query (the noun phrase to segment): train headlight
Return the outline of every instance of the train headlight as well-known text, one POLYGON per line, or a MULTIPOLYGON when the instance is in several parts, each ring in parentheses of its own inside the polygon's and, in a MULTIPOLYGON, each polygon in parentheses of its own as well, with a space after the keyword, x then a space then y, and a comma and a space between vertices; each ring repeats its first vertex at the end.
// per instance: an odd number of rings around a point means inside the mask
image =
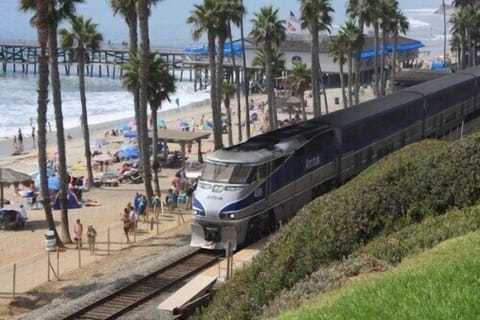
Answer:
POLYGON ((238 186, 226 186, 225 189, 225 191, 238 191, 242 189, 244 187, 238 186))
POLYGON ((229 218, 233 220, 233 218, 234 220, 236 216, 235 213, 230 213, 228 216, 229 218))
POLYGON ((195 210, 195 214, 201 216, 205 216, 205 212, 201 210, 195 210))

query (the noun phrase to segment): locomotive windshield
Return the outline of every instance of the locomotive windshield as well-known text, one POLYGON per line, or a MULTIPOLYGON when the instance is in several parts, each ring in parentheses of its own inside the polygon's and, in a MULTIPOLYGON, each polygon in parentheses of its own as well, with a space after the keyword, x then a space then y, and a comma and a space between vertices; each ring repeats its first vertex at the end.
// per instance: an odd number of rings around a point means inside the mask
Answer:
POLYGON ((203 168, 201 176, 201 179, 207 181, 227 183, 238 184, 243 184, 247 183, 250 177, 251 167, 242 166, 236 165, 224 164, 220 164, 206 163, 203 168))

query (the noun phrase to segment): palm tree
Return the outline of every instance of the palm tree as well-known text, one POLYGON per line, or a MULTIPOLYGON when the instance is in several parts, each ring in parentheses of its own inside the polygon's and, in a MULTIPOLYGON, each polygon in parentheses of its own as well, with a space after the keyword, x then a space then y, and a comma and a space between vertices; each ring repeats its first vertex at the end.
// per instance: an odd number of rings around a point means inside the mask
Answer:
POLYGON ((219 124, 221 121, 221 115, 220 106, 217 102, 217 80, 215 58, 215 40, 217 29, 217 13, 218 5, 217 0, 204 0, 203 5, 194 5, 194 9, 191 13, 186 22, 193 25, 193 40, 199 40, 202 35, 207 34, 209 60, 210 78, 210 94, 212 113, 214 124, 213 134, 214 136, 214 146, 215 150, 219 149, 223 147, 223 142, 221 128, 219 124))
MULTIPOLYGON (((154 53, 150 53, 150 58, 148 88, 148 101, 150 106, 153 126, 153 139, 152 143, 153 164, 152 166, 154 174, 155 195, 160 196, 160 189, 158 173, 159 168, 158 157, 158 135, 157 122, 158 111, 165 100, 170 101, 170 94, 175 92, 175 77, 169 73, 164 61, 154 53)), ((129 62, 123 66, 124 73, 123 84, 129 91, 133 90, 138 82, 141 59, 138 55, 129 60, 129 62)))
MULTIPOLYGON (((284 56, 284 54, 279 47, 274 47, 272 51, 272 72, 275 77, 281 75, 282 71, 286 68, 285 66, 286 62, 284 56)), ((259 75, 262 79, 265 75, 266 70, 265 61, 265 54, 264 49, 260 48, 256 50, 256 54, 251 63, 252 67, 255 67, 259 69, 259 75)))
POLYGON ((312 70, 308 69, 305 63, 296 63, 288 75, 288 80, 292 89, 293 89, 293 94, 298 97, 301 101, 302 113, 303 120, 307 120, 306 109, 306 103, 304 98, 304 94, 307 89, 309 89, 312 83, 312 70))
MULTIPOLYGON (((129 31, 129 57, 135 57, 138 52, 138 17, 136 5, 138 0, 110 0, 110 5, 114 13, 115 14, 119 14, 123 16, 128 27, 129 31)), ((140 125, 139 86, 138 82, 133 84, 133 86, 130 90, 133 96, 135 122, 140 125)), ((141 151, 142 146, 143 145, 139 144, 139 150, 141 151)), ((140 132, 138 132, 139 138, 140 136, 140 132)))
MULTIPOLYGON (((75 4, 84 2, 84 0, 52 0, 48 2, 49 6, 49 37, 48 41, 49 53, 49 57, 51 69, 50 76, 51 79, 53 103, 55 116, 58 160, 58 172, 60 183, 60 188, 59 193, 61 206, 62 236, 64 243, 72 243, 69 230, 68 207, 68 179, 66 153, 63 117, 60 80, 58 66, 58 47, 57 34, 58 26, 63 20, 74 17, 75 13, 75 4)), ((36 0, 20 0, 20 10, 28 11, 36 9, 36 0)), ((33 16, 32 19, 33 22, 37 17, 33 16)))
MULTIPOLYGON (((244 88, 245 102, 245 115, 246 135, 247 139, 250 138, 250 115, 248 106, 249 102, 249 76, 247 68, 246 58, 245 51, 245 45, 244 28, 243 19, 245 15, 245 9, 240 22, 240 30, 242 50, 242 55, 243 77, 244 88)), ((241 128, 241 117, 239 120, 239 140, 242 141, 241 128)), ((241 5, 243 6, 243 2, 244 1, 240 0, 241 5)), ((240 112, 238 116, 240 117, 240 112)))
MULTIPOLYGON (((324 31, 330 32, 330 30, 332 19, 331 13, 334 12, 329 0, 301 0, 301 17, 302 21, 301 25, 302 29, 308 29, 312 37, 311 57, 312 69, 312 85, 313 105, 314 117, 321 116, 320 90, 320 83, 322 78, 320 61, 319 60, 319 32, 324 31)), ((325 94, 325 113, 328 113, 327 99, 325 94)))
POLYGON ((270 130, 276 129, 278 124, 274 92, 274 82, 272 66, 272 57, 274 48, 279 46, 285 40, 286 36, 285 21, 278 18, 278 9, 275 9, 271 6, 265 6, 255 13, 255 18, 251 20, 253 26, 250 35, 254 42, 263 46, 265 58, 266 83, 268 102, 270 130))
POLYGON ((353 106, 353 96, 354 94, 352 89, 353 65, 353 58, 360 55, 360 51, 363 46, 364 39, 359 28, 355 25, 353 21, 347 21, 344 26, 342 26, 340 30, 339 35, 347 41, 345 43, 348 54, 347 56, 348 66, 348 95, 349 107, 353 106))
MULTIPOLYGON (((363 37, 366 20, 369 20, 369 13, 375 12, 377 4, 376 0, 349 0, 347 4, 347 13, 349 14, 350 18, 357 22, 357 24, 360 36, 363 37)), ((355 86, 354 88, 355 104, 359 103, 360 76, 361 58, 360 49, 355 56, 355 86)))
POLYGON ((53 217, 49 191, 48 188, 47 165, 47 149, 46 132, 48 95, 49 75, 49 70, 47 50, 48 36, 48 0, 38 0, 35 7, 37 19, 35 21, 38 37, 38 41, 40 49, 38 58, 39 66, 37 110, 38 144, 38 164, 39 168, 41 196, 47 223, 49 229, 54 231, 58 243, 62 243, 58 235, 53 217))
POLYGON ((406 34, 409 28, 409 24, 408 19, 405 15, 401 10, 397 8, 396 12, 392 15, 393 25, 393 49, 391 63, 392 63, 391 72, 391 91, 393 92, 395 88, 394 83, 395 83, 397 64, 397 52, 398 40, 399 34, 406 34))
MULTIPOLYGON (((226 40, 230 34, 230 22, 234 25, 239 26, 243 13, 245 10, 243 6, 238 0, 223 0, 217 2, 218 7, 216 11, 216 19, 217 17, 216 27, 217 45, 216 72, 217 78, 216 83, 218 84, 216 100, 218 104, 218 110, 221 110, 222 90, 224 78, 224 69, 223 65, 224 59, 224 48, 226 40)), ((218 119, 213 118, 214 124, 214 130, 219 130, 222 136, 221 117, 221 111, 218 119)), ((233 51, 232 56, 233 58, 233 51)), ((222 143, 223 145, 223 138, 222 143)))
POLYGON ((89 129, 88 122, 86 96, 85 83, 85 56, 89 50, 94 51, 98 50, 103 39, 102 35, 97 30, 97 24, 92 23, 91 19, 86 19, 81 16, 70 19, 71 25, 71 31, 64 29, 59 30, 62 38, 61 43, 62 48, 69 49, 71 53, 71 58, 78 62, 79 78, 79 87, 82 112, 81 120, 84 143, 84 152, 86 161, 88 180, 92 186, 93 179, 94 179, 93 175, 91 155, 89 129))
POLYGON ((232 83, 226 81, 222 83, 222 90, 225 108, 226 110, 227 122, 228 138, 229 146, 233 146, 232 129, 232 121, 230 104, 230 100, 235 94, 237 90, 236 85, 232 83))
POLYGON ((344 108, 348 107, 347 106, 347 97, 345 92, 344 73, 343 67, 347 61, 347 52, 348 54, 347 39, 345 38, 345 34, 342 33, 330 39, 329 44, 329 52, 333 57, 333 61, 339 64, 339 71, 342 99, 344 108))
POLYGON ((143 176, 145 191, 149 206, 150 206, 153 196, 153 191, 151 183, 152 179, 150 157, 150 152, 148 134, 148 117, 147 113, 148 93, 150 61, 150 47, 148 22, 150 11, 149 7, 150 5, 150 0, 138 0, 137 4, 140 32, 141 60, 139 78, 140 92, 139 117, 139 136, 141 140, 141 161, 143 169, 143 176))

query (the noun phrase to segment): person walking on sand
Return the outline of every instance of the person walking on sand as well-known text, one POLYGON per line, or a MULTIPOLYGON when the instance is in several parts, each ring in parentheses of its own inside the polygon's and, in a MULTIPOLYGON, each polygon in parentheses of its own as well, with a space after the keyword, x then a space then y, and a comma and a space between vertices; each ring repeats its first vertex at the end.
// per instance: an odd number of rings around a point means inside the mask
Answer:
POLYGON ((80 219, 77 219, 74 228, 74 239, 76 243, 76 247, 75 249, 81 248, 82 246, 82 245, 83 225, 81 224, 80 219))
POLYGON ((18 142, 19 150, 22 151, 23 151, 23 137, 20 127, 18 130, 18 142))
POLYGON ((36 147, 35 132, 35 127, 32 127, 32 134, 31 134, 33 146, 34 150, 36 147))
POLYGON ((93 227, 93 225, 89 225, 87 231, 87 238, 90 254, 91 255, 95 255, 95 245, 97 232, 96 231, 93 227))
POLYGON ((121 219, 123 223, 123 227, 124 233, 128 244, 130 242, 129 237, 129 233, 131 225, 131 223, 129 217, 130 211, 128 207, 125 208, 121 219))

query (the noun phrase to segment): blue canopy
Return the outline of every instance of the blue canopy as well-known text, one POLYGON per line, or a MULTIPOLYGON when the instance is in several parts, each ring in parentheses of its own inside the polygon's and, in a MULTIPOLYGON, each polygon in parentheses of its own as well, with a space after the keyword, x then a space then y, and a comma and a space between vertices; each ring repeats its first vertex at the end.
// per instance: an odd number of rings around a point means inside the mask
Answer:
MULTIPOLYGON (((74 193, 70 191, 69 190, 67 195, 68 205, 68 209, 72 209, 81 208, 81 204, 78 200, 74 193)), ((61 208, 60 199, 57 194, 57 196, 54 201, 53 208, 55 210, 60 210, 61 208)))
POLYGON ((121 131, 127 131, 131 129, 130 125, 128 123, 125 123, 117 125, 117 129, 121 131))
POLYGON ((128 158, 131 159, 138 158, 139 156, 139 151, 138 146, 134 145, 124 145, 119 151, 118 155, 120 159, 124 159, 128 158))
MULTIPOLYGON (((243 51, 243 48, 240 40, 236 40, 231 42, 226 42, 224 45, 224 55, 227 56, 231 56, 233 51, 234 56, 235 55, 242 55, 243 51)), ((204 46, 200 47, 188 47, 183 50, 186 52, 194 53, 196 54, 207 55, 208 53, 208 48, 204 46)))
POLYGON ((131 130, 127 131, 124 131, 123 136, 124 134, 124 137, 128 138, 132 138, 137 137, 137 131, 135 130, 131 130))

